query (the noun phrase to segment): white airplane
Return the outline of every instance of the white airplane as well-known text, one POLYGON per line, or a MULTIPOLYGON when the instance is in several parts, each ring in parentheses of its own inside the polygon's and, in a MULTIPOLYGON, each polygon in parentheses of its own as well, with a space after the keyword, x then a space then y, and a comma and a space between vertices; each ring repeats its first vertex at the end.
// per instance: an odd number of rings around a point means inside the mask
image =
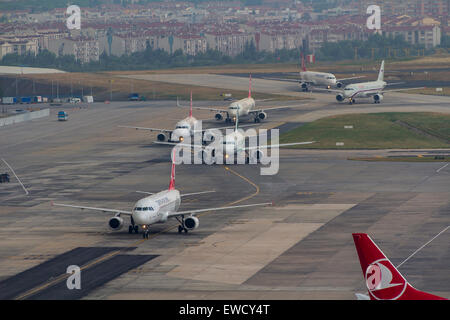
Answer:
POLYGON ((250 158, 259 160, 264 156, 264 152, 260 149, 275 148, 286 146, 302 145, 315 143, 317 141, 300 142, 280 144, 250 146, 246 147, 245 143, 246 139, 250 135, 245 135, 241 129, 239 129, 239 115, 237 115, 234 131, 224 136, 223 139, 218 141, 212 140, 213 142, 206 147, 184 143, 154 142, 160 144, 165 144, 176 145, 193 149, 196 151, 200 148, 200 158, 204 160, 209 156, 210 151, 214 152, 210 156, 215 157, 214 149, 222 150, 225 159, 229 158, 231 155, 239 157, 244 153, 246 163, 249 163, 250 158))
MULTIPOLYGON (((184 119, 177 122, 174 130, 167 129, 153 128, 144 127, 124 126, 119 126, 119 127, 136 129, 137 130, 145 130, 153 132, 160 132, 157 136, 157 141, 181 142, 187 138, 185 137, 192 136, 196 133, 196 128, 201 128, 201 120, 196 119, 192 114, 192 93, 191 91, 190 100, 190 107, 189 116, 184 119)), ((181 106, 178 104, 178 100, 176 105, 181 106)), ((224 129, 222 128, 214 128, 217 129, 224 129)), ((200 130, 203 132, 204 130, 200 130)))
POLYGON ((254 100, 251 95, 251 76, 250 74, 249 83, 249 92, 248 97, 234 102, 229 105, 227 109, 214 108, 206 107, 194 107, 195 109, 206 110, 216 112, 215 118, 218 122, 224 118, 223 113, 225 116, 225 122, 227 123, 236 122, 237 115, 241 118, 248 117, 253 118, 255 123, 259 123, 263 120, 267 119, 268 115, 265 111, 270 110, 292 108, 296 106, 285 106, 255 109, 256 104, 254 100))
MULTIPOLYGON (((190 230, 196 229, 199 225, 199 220, 195 215, 202 212, 241 208, 247 207, 272 205, 272 203, 263 203, 244 205, 240 205, 202 209, 181 211, 177 211, 181 203, 181 197, 201 194, 214 192, 216 191, 207 191, 185 194, 181 194, 175 187, 175 164, 173 160, 172 164, 171 177, 168 190, 164 190, 157 193, 141 192, 149 195, 137 201, 131 211, 103 208, 72 205, 51 202, 53 206, 58 206, 115 213, 114 217, 109 220, 108 225, 114 232, 119 230, 124 226, 124 221, 121 215, 126 215, 130 217, 130 223, 128 231, 131 235, 133 231, 137 234, 139 225, 143 231, 143 238, 148 238, 150 225, 157 223, 163 223, 167 222, 169 218, 175 218, 180 224, 178 228, 180 234, 183 230, 186 234, 190 230)), ((175 151, 172 156, 175 157, 175 151)))
POLYGON ((407 91, 408 90, 422 89, 424 87, 416 88, 395 89, 391 90, 384 90, 388 84, 384 81, 384 68, 385 62, 383 59, 379 72, 378 79, 375 81, 359 83, 351 84, 347 85, 343 90, 327 90, 329 91, 337 93, 336 98, 337 102, 341 102, 347 99, 349 100, 349 104, 355 103, 355 98, 368 98, 373 97, 374 103, 380 103, 383 99, 384 93, 389 92, 407 91))
POLYGON ((335 87, 339 88, 343 87, 342 81, 362 78, 365 76, 361 76, 345 78, 337 79, 335 75, 331 73, 320 72, 312 71, 308 71, 306 68, 304 58, 302 53, 301 55, 301 70, 299 73, 299 79, 290 79, 282 78, 284 79, 276 78, 265 78, 268 79, 282 81, 293 82, 298 83, 303 92, 308 92, 312 86, 320 86, 325 87, 328 89, 335 87))

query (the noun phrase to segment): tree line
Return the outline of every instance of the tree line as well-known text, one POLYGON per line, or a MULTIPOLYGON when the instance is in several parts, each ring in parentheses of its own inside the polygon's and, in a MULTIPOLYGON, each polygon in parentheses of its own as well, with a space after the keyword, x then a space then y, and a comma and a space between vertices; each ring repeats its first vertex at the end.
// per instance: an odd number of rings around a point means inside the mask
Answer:
MULTIPOLYGON (((211 49, 193 56, 184 54, 180 49, 171 54, 161 49, 155 49, 149 46, 143 51, 121 56, 107 55, 106 51, 101 54, 98 61, 92 61, 88 63, 77 61, 73 55, 65 55, 59 56, 46 50, 42 50, 36 55, 30 53, 25 55, 9 54, 5 55, 1 61, 1 65, 54 68, 72 72, 91 72, 113 70, 127 70, 160 69, 182 67, 209 66, 230 64, 281 63, 299 62, 300 53, 302 49, 298 48, 290 50, 286 49, 277 50, 273 52, 263 51, 258 51, 253 41, 246 44, 242 53, 236 56, 232 57, 216 50, 211 49)), ((321 61, 336 61, 353 59, 356 51, 358 59, 375 59, 400 57, 409 52, 414 55, 415 51, 407 51, 419 48, 423 50, 422 46, 413 46, 399 38, 391 38, 378 35, 371 35, 367 41, 344 41, 333 43, 325 43, 316 53, 316 60, 321 61), (393 54, 396 49, 398 54, 393 54)), ((425 52, 432 53, 432 49, 425 52)))

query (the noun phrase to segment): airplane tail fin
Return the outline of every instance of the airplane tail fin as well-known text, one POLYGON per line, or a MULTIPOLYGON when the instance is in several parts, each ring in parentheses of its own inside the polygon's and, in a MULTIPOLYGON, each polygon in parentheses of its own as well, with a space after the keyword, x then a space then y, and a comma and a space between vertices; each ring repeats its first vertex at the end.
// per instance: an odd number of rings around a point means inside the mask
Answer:
POLYGON ((172 162, 171 175, 171 177, 169 186, 169 190, 174 190, 175 188, 175 147, 173 150, 172 162))
POLYGON ((191 89, 190 96, 190 106, 189 117, 192 117, 192 91, 191 89))
POLYGON ((303 52, 301 52, 301 71, 305 71, 303 72, 307 71, 306 68, 304 56, 303 52))
POLYGON ((248 98, 251 98, 252 81, 252 77, 250 73, 249 82, 249 91, 248 98))
POLYGON ((378 81, 384 81, 384 71, 385 61, 383 60, 380 68, 378 77, 378 81))
POLYGON ((368 291, 371 300, 445 300, 444 298, 420 291, 411 286, 368 235, 363 233, 354 233, 353 238, 368 291))

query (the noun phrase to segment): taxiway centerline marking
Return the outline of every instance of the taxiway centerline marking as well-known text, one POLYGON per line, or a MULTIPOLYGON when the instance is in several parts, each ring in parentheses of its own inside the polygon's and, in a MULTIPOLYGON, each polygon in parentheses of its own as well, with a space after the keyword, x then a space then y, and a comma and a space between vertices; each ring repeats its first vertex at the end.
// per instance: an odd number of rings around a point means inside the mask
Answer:
MULTIPOLYGON (((129 246, 119 250, 113 252, 96 259, 85 265, 80 268, 80 270, 84 270, 89 268, 101 262, 113 257, 131 247, 138 246, 147 240, 152 239, 159 235, 167 232, 173 229, 179 225, 177 224, 168 227, 152 235, 147 239, 142 239, 129 246)), ((68 278, 72 274, 63 274, 51 281, 29 290, 26 292, 13 299, 15 300, 22 300, 27 298, 68 278)), ((245 197, 229 203, 225 206, 230 206, 244 201, 254 197, 259 194, 260 189, 259 186, 247 178, 238 173, 227 166, 224 166, 224 169, 239 177, 245 181, 250 184, 256 189, 255 193, 245 197)), ((197 215, 198 216, 202 216, 207 214, 213 212, 213 210, 197 215)))

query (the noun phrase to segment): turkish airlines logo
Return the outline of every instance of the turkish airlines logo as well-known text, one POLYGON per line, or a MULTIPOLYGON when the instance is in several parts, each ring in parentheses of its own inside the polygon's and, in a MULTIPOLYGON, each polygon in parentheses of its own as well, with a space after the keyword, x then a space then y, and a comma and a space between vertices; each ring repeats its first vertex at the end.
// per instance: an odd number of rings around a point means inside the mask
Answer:
POLYGON ((365 277, 366 281, 366 285, 368 289, 370 294, 376 299, 391 300, 395 300, 399 298, 404 292, 407 286, 407 282, 401 276, 397 276, 395 280, 394 277, 389 267, 390 263, 387 259, 381 259, 370 264, 366 270, 365 277))

